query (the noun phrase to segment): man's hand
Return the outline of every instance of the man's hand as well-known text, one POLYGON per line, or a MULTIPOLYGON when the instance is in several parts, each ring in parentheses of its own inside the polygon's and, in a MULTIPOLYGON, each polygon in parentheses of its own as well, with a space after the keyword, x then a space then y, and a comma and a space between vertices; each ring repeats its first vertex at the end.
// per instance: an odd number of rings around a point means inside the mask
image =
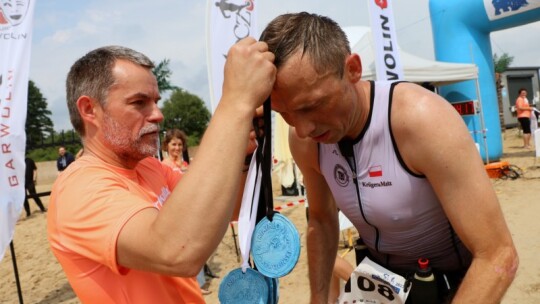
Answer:
POLYGON ((252 109, 256 109, 263 104, 270 94, 275 80, 277 70, 273 63, 274 59, 274 54, 268 51, 268 47, 266 43, 262 42, 257 42, 253 37, 248 37, 241 40, 232 46, 228 52, 227 59, 224 69, 225 76, 223 86, 222 102, 244 103, 252 109))

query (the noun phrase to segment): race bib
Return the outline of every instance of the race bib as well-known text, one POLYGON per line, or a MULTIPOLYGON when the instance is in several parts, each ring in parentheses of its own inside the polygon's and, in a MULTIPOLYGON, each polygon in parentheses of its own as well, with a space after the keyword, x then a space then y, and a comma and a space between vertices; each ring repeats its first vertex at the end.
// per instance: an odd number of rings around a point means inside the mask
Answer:
POLYGON ((396 304, 404 304, 411 288, 409 288, 405 292, 406 279, 403 277, 390 271, 365 257, 351 275, 350 279, 346 283, 341 291, 338 302, 341 304, 364 303, 383 304, 389 303, 396 304))

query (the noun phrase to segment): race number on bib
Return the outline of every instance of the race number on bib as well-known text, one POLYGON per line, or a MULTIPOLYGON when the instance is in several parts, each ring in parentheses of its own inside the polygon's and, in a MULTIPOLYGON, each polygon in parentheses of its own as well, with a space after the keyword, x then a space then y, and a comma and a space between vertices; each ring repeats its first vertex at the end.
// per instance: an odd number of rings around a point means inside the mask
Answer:
POLYGON ((384 303, 401 304, 405 303, 410 289, 405 290, 406 279, 403 277, 390 271, 365 257, 352 274, 350 278, 341 291, 339 299, 339 304, 365 303, 382 304, 384 303))

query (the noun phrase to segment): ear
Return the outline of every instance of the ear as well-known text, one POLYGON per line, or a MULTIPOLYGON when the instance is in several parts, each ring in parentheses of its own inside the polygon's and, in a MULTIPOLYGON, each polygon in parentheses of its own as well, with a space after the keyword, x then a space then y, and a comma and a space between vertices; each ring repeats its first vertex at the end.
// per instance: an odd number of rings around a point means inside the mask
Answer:
POLYGON ((96 115, 100 108, 100 106, 97 101, 96 101, 92 98, 88 96, 82 95, 77 101, 77 107, 80 115, 85 124, 96 124, 96 115))
POLYGON ((362 73, 362 66, 360 58, 358 54, 353 53, 349 55, 346 59, 345 64, 345 77, 347 77, 352 83, 356 83, 357 82, 361 79, 362 73))

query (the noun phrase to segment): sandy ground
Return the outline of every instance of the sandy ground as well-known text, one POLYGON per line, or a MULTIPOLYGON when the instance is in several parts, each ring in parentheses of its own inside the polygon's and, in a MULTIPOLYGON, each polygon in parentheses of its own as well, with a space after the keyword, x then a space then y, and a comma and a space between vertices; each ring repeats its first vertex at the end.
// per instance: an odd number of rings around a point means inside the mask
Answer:
MULTIPOLYGON (((514 180, 492 179, 496 191, 520 256, 520 265, 516 279, 504 298, 503 303, 540 303, 540 263, 537 256, 540 251, 540 159, 535 163, 534 151, 518 148, 523 144, 516 129, 511 129, 504 133, 504 154, 502 159, 522 169, 524 173, 522 177, 514 180)), ((28 219, 23 215, 16 226, 14 244, 24 303, 79 303, 64 275, 63 271, 50 251, 46 238, 46 217, 39 212, 36 205, 30 200, 31 207, 34 213, 28 219)), ((302 247, 300 260, 295 269, 288 275, 280 280, 280 303, 308 303, 309 286, 308 282, 305 243, 305 209, 303 203, 281 211, 297 226, 301 235, 302 247)), ((221 278, 209 280, 208 286, 212 293, 206 296, 207 303, 218 303, 218 290, 221 279, 231 270, 240 266, 231 229, 229 229, 215 253, 209 260, 210 269, 221 278)), ((0 303, 19 303, 11 254, 9 247, 0 263, 0 303)), ((46 191, 50 189, 50 182, 38 186, 38 191, 46 191)), ((279 206, 293 199, 287 197, 284 201, 276 201, 275 206, 279 206)), ((354 253, 348 253, 345 258, 354 262, 354 253)), ((48 205, 48 196, 42 199, 48 205)), ((342 236, 342 241, 346 240, 345 232, 342 236)), ((339 253, 345 252, 343 245, 339 253)))

